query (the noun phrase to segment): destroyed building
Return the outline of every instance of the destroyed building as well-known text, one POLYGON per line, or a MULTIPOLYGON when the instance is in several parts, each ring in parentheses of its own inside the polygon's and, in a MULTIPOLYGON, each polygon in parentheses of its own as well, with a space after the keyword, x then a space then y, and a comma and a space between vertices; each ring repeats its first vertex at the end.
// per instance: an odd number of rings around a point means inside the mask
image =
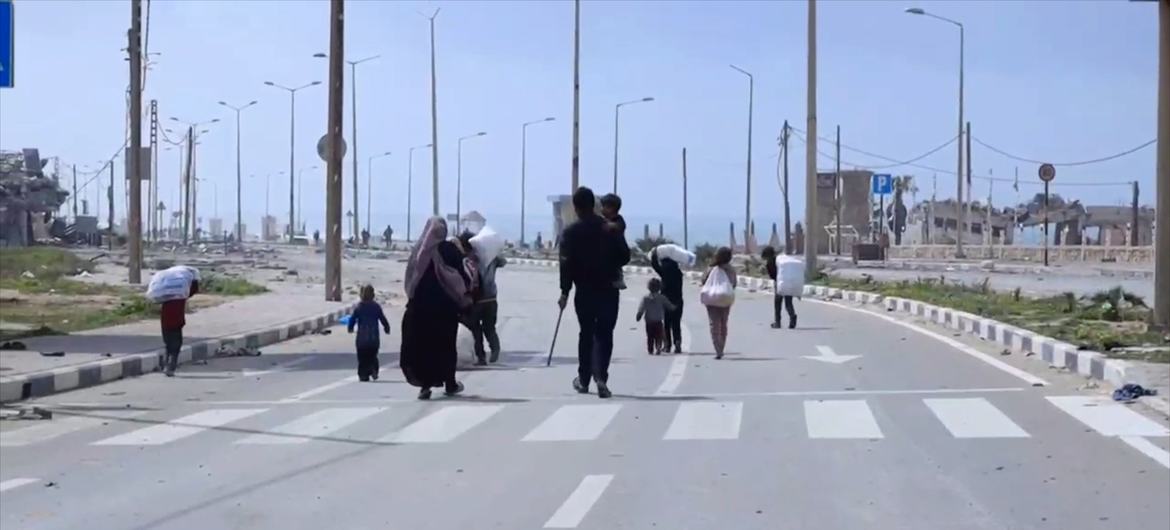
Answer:
POLYGON ((55 175, 50 176, 45 173, 46 160, 42 160, 37 149, 24 149, 20 152, 0 151, 0 247, 13 247, 28 246, 38 239, 48 237, 48 227, 52 224, 55 214, 70 194, 60 186, 55 175))

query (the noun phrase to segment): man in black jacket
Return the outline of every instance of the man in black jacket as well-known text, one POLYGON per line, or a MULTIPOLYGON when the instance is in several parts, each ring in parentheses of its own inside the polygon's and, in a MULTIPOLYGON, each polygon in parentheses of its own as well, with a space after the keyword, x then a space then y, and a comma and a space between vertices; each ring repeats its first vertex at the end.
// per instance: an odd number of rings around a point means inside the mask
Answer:
POLYGON ((560 243, 560 283, 561 295, 557 303, 562 310, 566 307, 570 291, 575 286, 574 306, 580 327, 578 343, 578 377, 573 380, 573 387, 580 393, 587 393, 590 380, 596 380, 599 398, 609 398, 611 393, 607 385, 608 371, 613 349, 613 335, 618 316, 620 296, 613 280, 617 272, 630 261, 630 250, 623 234, 605 230, 605 221, 595 213, 595 195, 589 188, 581 187, 573 195, 573 204, 578 219, 563 230, 560 243))

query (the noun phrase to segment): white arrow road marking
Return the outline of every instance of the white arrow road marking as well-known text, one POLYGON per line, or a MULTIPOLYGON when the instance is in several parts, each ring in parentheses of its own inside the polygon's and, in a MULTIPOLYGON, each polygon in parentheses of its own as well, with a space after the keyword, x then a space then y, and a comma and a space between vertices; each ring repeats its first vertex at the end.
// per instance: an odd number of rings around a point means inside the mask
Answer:
POLYGON ((820 355, 812 356, 802 356, 805 358, 825 362, 831 364, 841 364, 860 357, 860 355, 839 355, 830 347, 821 345, 817 345, 816 347, 820 355))

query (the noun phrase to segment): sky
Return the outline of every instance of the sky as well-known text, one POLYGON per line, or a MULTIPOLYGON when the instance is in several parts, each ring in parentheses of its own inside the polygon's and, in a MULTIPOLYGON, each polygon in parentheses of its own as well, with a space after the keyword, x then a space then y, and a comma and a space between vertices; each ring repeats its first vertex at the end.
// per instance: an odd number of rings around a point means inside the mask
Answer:
MULTIPOLYGON (((963 22, 965 29, 965 112, 975 138, 1021 158, 1070 162, 1108 156, 1147 142, 1156 136, 1157 15, 1155 3, 1114 1, 822 1, 817 4, 818 128, 827 139, 841 126, 841 144, 902 161, 916 157, 956 136, 959 38, 956 26, 903 12, 910 6, 963 22)), ((622 107, 618 186, 630 226, 664 222, 667 234, 682 235, 681 150, 687 147, 691 241, 726 239, 728 222, 744 220, 749 79, 728 66, 732 63, 754 74, 751 212, 761 234, 782 217, 775 142, 785 120, 802 132, 806 127, 807 2, 800 1, 585 1, 581 5, 581 184, 606 192, 613 186, 614 104, 651 96, 655 101, 622 107)), ((487 132, 462 144, 462 211, 479 210, 510 239, 519 236, 521 123, 554 117, 528 128, 526 197, 528 234, 551 231, 549 196, 569 192, 571 166, 573 3, 566 1, 410 1, 347 0, 346 59, 381 56, 357 67, 359 210, 365 224, 367 176, 373 176, 372 225, 406 229, 408 148, 430 143, 429 29, 423 13, 442 8, 436 22, 440 203, 444 214, 455 210, 458 137, 487 132), (369 155, 392 152, 368 170, 369 155)), ((144 99, 157 101, 161 120, 182 136, 171 116, 187 121, 221 120, 199 139, 200 214, 235 218, 235 113, 217 103, 260 102, 241 114, 242 209, 252 233, 266 209, 265 175, 271 175, 267 207, 275 216, 288 216, 289 96, 263 82, 297 85, 327 79, 327 61, 312 54, 329 51, 328 2, 321 0, 153 0, 149 25, 150 70, 144 99)), ((39 148, 43 156, 94 170, 126 139, 125 89, 129 80, 124 49, 130 13, 128 0, 16 0, 14 89, 0 89, 0 149, 39 148)), ((1143 203, 1153 203, 1155 150, 1152 146, 1106 163, 1058 167, 1053 191, 1087 203, 1128 204, 1132 189, 1116 182, 1139 181, 1143 203)), ((297 95, 295 154, 309 231, 324 225, 324 172, 315 147, 327 121, 327 88, 321 84, 297 95)), ((904 166, 884 171, 916 176, 920 200, 929 196, 937 175, 938 197, 954 197, 954 144, 917 162, 942 171, 904 166)), ((1023 198, 1039 191, 1035 163, 1015 161, 975 143, 972 158, 974 174, 1011 178, 1018 166, 1023 198)), ((414 232, 431 212, 430 152, 415 150, 412 188, 414 232)), ((793 219, 804 215, 805 145, 793 138, 789 155, 793 219)), ((159 156, 160 200, 172 205, 179 180, 176 149, 159 156)), ((345 163, 345 211, 352 208, 351 76, 346 67, 344 125, 350 148, 345 163)), ((842 167, 886 165, 887 161, 842 148, 842 167)), ((996 182, 992 201, 998 205, 1017 203, 1010 183, 996 182)), ((122 179, 118 178, 115 211, 124 212, 122 179)), ((975 180, 974 196, 987 197, 988 181, 975 180)), ((78 195, 96 199, 98 188, 92 183, 78 195)), ((819 157, 818 167, 832 168, 832 157, 819 157)), ((819 150, 832 155, 832 143, 822 142, 819 150)))

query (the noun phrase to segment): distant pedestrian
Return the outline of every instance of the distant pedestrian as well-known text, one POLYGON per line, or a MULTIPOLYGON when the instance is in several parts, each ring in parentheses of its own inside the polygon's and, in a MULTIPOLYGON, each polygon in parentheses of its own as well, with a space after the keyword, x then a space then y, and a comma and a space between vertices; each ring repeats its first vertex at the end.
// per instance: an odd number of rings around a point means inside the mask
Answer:
POLYGON ((782 329, 782 308, 787 312, 789 319, 789 328, 795 328, 797 323, 797 315, 792 301, 803 289, 803 281, 799 282, 799 286, 793 284, 793 280, 786 277, 796 273, 803 277, 803 263, 797 259, 784 255, 778 257, 776 251, 773 247, 769 246, 763 249, 761 256, 764 260, 767 273, 774 282, 774 322, 770 325, 774 329, 782 329), (785 270, 790 270, 790 274, 784 274, 779 268, 781 261, 785 267, 799 267, 785 270))
POLYGON ((570 291, 576 286, 574 305, 580 329, 578 341, 578 377, 573 380, 573 388, 580 393, 588 393, 589 382, 595 379, 599 398, 608 398, 612 395, 608 387, 608 372, 613 350, 613 332, 618 318, 620 295, 615 283, 618 271, 630 261, 630 250, 622 232, 606 229, 604 220, 595 213, 595 195, 588 187, 578 187, 572 198, 577 220, 564 229, 559 237, 560 281, 561 294, 557 303, 562 310, 566 307, 570 291))
POLYGON ((667 308, 664 321, 665 331, 665 347, 668 351, 673 347, 673 353, 681 353, 681 322, 683 315, 684 302, 683 295, 683 274, 677 261, 669 258, 659 258, 656 249, 651 251, 651 265, 662 281, 662 293, 672 304, 674 308, 667 308))
POLYGON ((732 254, 731 249, 727 247, 720 247, 716 252, 713 263, 705 274, 702 281, 702 301, 707 310, 711 335, 716 354, 716 360, 723 357, 728 334, 728 323, 731 307, 734 302, 734 290, 737 285, 737 276, 731 264, 732 254))
POLYGON ((392 248, 393 237, 394 231, 390 225, 387 226, 383 233, 383 240, 385 248, 388 250, 392 248))
POLYGON ((179 355, 183 345, 183 329, 186 323, 185 316, 188 298, 198 293, 199 287, 199 280, 191 280, 188 297, 164 301, 161 305, 160 314, 161 333, 165 349, 165 374, 168 378, 173 376, 177 368, 179 355))
POLYGON ((371 235, 368 229, 362 229, 360 234, 361 240, 361 245, 366 248, 368 248, 371 235))
POLYGON ((463 256, 455 244, 447 240, 447 223, 440 217, 432 217, 428 221, 409 258, 404 283, 408 301, 403 318, 400 366, 408 383, 419 388, 419 399, 430 399, 431 388, 444 386, 447 395, 454 395, 463 391, 464 387, 455 377, 457 356, 456 341, 460 317, 471 305, 470 281, 463 268, 463 256))
POLYGON ((314 245, 315 247, 319 246, 320 242, 320 234, 319 230, 314 230, 313 237, 314 245))
POLYGON ((374 300, 375 292, 372 285, 364 285, 361 290, 360 295, 361 301, 355 309, 350 318, 347 328, 349 333, 353 333, 356 326, 357 332, 355 343, 358 362, 358 375, 360 381, 377 380, 379 376, 380 366, 378 356, 380 345, 379 324, 388 336, 390 332, 390 326, 381 306, 374 300))
POLYGON ((647 284, 648 293, 642 298, 635 320, 641 320, 644 316, 647 341, 647 354, 660 355, 663 350, 665 335, 665 328, 664 323, 666 312, 676 308, 661 292, 663 283, 657 278, 651 278, 647 284))

